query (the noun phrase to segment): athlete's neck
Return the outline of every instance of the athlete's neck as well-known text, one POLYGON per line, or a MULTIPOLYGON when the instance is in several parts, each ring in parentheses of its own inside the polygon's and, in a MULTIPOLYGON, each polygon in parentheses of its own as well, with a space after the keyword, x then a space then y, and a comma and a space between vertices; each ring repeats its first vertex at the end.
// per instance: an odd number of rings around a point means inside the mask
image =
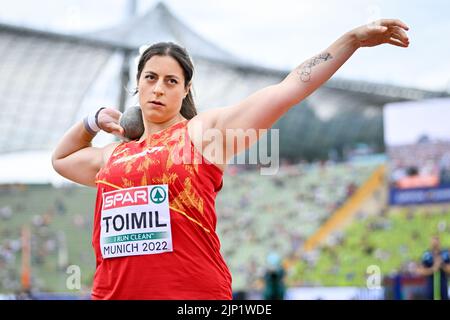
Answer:
MULTIPOLYGON (((145 124, 145 130, 143 136, 143 138, 147 138, 151 136, 152 134, 157 133, 168 128, 173 125, 186 119, 180 114, 178 114, 178 115, 167 121, 162 123, 156 123, 147 121, 145 124)), ((139 139, 142 140, 144 139, 139 139)))

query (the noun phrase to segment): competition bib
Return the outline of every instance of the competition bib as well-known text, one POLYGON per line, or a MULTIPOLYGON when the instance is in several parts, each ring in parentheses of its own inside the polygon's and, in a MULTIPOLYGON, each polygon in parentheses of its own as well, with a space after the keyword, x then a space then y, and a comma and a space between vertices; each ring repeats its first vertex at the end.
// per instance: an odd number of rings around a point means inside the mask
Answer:
POLYGON ((138 255, 152 254, 156 254, 173 251, 170 218, 168 194, 168 185, 151 185, 147 186, 130 188, 104 193, 101 214, 101 222, 100 245, 101 251, 103 258, 109 258, 138 255))

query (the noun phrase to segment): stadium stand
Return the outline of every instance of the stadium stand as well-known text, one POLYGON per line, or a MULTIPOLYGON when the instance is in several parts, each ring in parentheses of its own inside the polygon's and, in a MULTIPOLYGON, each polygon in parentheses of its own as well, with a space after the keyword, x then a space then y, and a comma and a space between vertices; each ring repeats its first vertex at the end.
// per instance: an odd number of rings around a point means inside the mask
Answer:
POLYGON ((362 287, 366 286, 367 274, 367 268, 372 265, 378 266, 384 278, 400 273, 414 275, 423 253, 429 245, 429 240, 433 234, 440 234, 443 248, 450 246, 450 208, 445 206, 426 207, 394 208, 384 211, 377 215, 360 214, 353 222, 335 236, 335 242, 331 245, 325 244, 318 248, 314 253, 299 260, 292 269, 289 281, 295 284, 325 286, 355 286, 362 287))

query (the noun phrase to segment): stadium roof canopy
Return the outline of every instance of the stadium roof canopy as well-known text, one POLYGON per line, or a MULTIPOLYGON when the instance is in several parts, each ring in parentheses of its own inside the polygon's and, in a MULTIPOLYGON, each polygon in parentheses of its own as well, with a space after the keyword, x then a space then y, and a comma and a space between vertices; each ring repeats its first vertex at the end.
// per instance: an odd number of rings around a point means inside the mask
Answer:
POLYGON ((45 149, 54 144, 64 131, 72 124, 83 97, 86 93, 113 52, 113 47, 69 37, 4 25, 0 25, 0 92, 0 153, 11 152, 22 150, 34 150, 45 149))
POLYGON ((169 8, 164 3, 158 3, 155 7, 142 16, 136 17, 126 22, 111 28, 88 34, 85 36, 92 39, 100 40, 123 47, 136 48, 145 45, 150 45, 159 42, 172 42, 183 45, 193 57, 202 58, 229 63, 233 62, 238 63, 246 63, 237 57, 204 38, 195 32, 188 26, 170 12, 169 8))
POLYGON ((129 22, 114 28, 80 36, 62 34, 3 24, 0 23, 0 89, 0 154, 19 151, 48 149, 54 146, 65 130, 76 121, 84 98, 113 54, 118 51, 136 52, 141 45, 159 41, 173 41, 184 46, 198 58, 225 63, 242 64, 242 61, 199 36, 171 14, 166 6, 160 3, 146 14, 129 22))

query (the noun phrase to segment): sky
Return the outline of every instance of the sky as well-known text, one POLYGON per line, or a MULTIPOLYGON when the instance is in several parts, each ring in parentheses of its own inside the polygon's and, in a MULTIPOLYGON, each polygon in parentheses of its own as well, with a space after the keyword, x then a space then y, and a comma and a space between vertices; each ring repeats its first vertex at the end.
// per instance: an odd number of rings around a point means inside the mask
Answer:
MULTIPOLYGON (((234 54, 265 66, 286 70, 293 69, 305 60, 327 48, 334 41, 346 32, 356 27, 381 18, 397 18, 405 22, 410 28, 408 35, 410 39, 410 45, 407 49, 386 45, 358 50, 336 73, 335 77, 384 83, 437 91, 450 91, 450 42, 447 37, 450 32, 450 1, 442 0, 313 0, 261 0, 257 1, 229 0, 210 1, 206 0, 164 0, 170 9, 189 26, 201 35, 234 54)), ((0 22, 66 33, 77 34, 110 27, 129 18, 128 8, 129 0, 42 0, 38 1, 26 0, 1 0, 0 22)), ((138 14, 143 14, 159 1, 155 0, 137 0, 138 14)))

